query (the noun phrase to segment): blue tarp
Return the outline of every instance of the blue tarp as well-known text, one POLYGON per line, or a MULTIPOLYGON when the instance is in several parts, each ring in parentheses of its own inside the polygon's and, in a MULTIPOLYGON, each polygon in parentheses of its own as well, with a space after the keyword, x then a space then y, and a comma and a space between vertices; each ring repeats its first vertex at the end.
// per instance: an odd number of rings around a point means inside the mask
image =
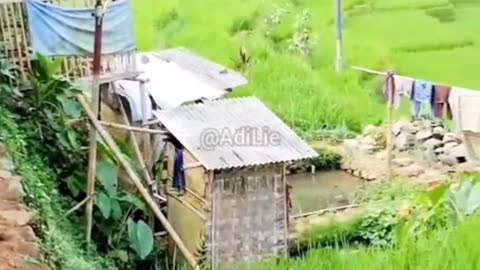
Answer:
MULTIPOLYGON (((95 8, 65 8, 52 5, 47 3, 43 3, 36 0, 25 0, 28 17, 32 46, 35 53, 39 53, 45 56, 81 56, 93 54, 95 16, 94 15, 95 8)), ((114 2, 110 2, 107 7, 103 20, 102 54, 106 54, 121 53, 131 51, 135 49, 135 43, 131 8, 129 0, 122 0, 114 2)))

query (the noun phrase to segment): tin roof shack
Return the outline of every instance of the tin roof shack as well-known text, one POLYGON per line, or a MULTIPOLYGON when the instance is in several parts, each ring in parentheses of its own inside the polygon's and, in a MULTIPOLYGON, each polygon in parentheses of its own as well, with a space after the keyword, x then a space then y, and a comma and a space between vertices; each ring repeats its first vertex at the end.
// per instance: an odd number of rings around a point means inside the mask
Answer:
POLYGON ((173 139, 167 150, 168 172, 171 181, 176 182, 176 189, 170 188, 168 192, 167 207, 168 219, 192 253, 196 254, 198 260, 208 263, 207 266, 215 268, 221 266, 242 263, 250 263, 266 257, 281 255, 287 253, 288 225, 288 217, 285 168, 286 163, 317 156, 316 152, 310 147, 260 101, 254 97, 215 100, 200 104, 181 106, 172 110, 160 111, 157 116, 173 139), (185 180, 185 189, 178 188, 178 167, 183 169, 185 180), (183 154, 183 165, 179 166, 178 152, 183 154))

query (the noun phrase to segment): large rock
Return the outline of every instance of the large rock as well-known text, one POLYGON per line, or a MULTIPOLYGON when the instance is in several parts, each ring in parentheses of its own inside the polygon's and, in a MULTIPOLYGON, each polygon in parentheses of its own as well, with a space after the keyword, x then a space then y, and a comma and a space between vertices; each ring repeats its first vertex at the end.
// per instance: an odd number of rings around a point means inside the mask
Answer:
POLYGON ((373 135, 379 132, 379 127, 377 127, 373 125, 367 125, 364 129, 362 134, 366 136, 373 135))
POLYGON ((399 175, 405 177, 416 177, 422 174, 425 170, 420 166, 416 164, 411 164, 411 165, 399 169, 398 172, 399 175))
POLYGON ((361 155, 369 155, 373 153, 375 151, 376 147, 373 145, 363 145, 363 144, 358 147, 358 153, 361 155))
POLYGON ((423 129, 416 133, 416 140, 421 143, 422 143, 429 139, 433 136, 433 134, 430 129, 423 129))
POLYGON ((459 172, 480 172, 480 162, 478 161, 467 161, 467 162, 459 164, 456 167, 456 171, 459 172))
POLYGON ((15 225, 22 226, 29 224, 33 217, 33 213, 27 211, 19 210, 9 210, 5 211, 0 211, 0 217, 4 219, 8 222, 15 225))
POLYGON ((457 158, 453 157, 454 156, 444 154, 440 154, 439 156, 438 154, 438 160, 439 160, 444 164, 450 166, 454 166, 458 164, 457 158))
POLYGON ((21 184, 18 178, 12 178, 8 183, 8 187, 7 189, 9 193, 14 194, 14 195, 17 201, 21 201, 25 195, 25 193, 21 184))
POLYGON ((402 132, 402 133, 395 138, 394 145, 396 150, 403 151, 408 150, 409 148, 415 144, 415 136, 411 134, 402 132))
POLYGON ((376 144, 376 140, 373 138, 374 137, 369 135, 363 138, 362 139, 360 143, 360 144, 364 145, 368 145, 375 146, 376 144))
POLYGON ((460 141, 456 134, 454 133, 445 133, 443 137, 443 141, 445 144, 449 143, 454 142, 458 144, 460 141))
POLYGON ((444 153, 449 154, 451 150, 459 145, 458 142, 448 142, 447 144, 446 142, 443 148, 444 148, 444 153))
POLYGON ((464 144, 460 144, 460 145, 454 147, 449 151, 449 155, 453 157, 460 158, 466 158, 468 155, 466 146, 464 144))
POLYGON ((406 120, 401 120, 392 125, 392 131, 395 136, 398 136, 401 132, 412 134, 416 133, 418 130, 410 121, 406 120))
POLYGON ((353 152, 355 152, 357 149, 359 145, 359 141, 356 139, 346 139, 343 144, 346 151, 353 152))
POLYGON ((443 136, 445 133, 445 129, 443 127, 439 126, 438 126, 434 128, 433 131, 434 134, 439 134, 443 136))
POLYGON ((415 162, 411 159, 406 157, 404 158, 396 158, 392 160, 392 163, 397 166, 402 167, 406 167, 414 163, 415 162))
POLYGON ((11 179, 12 175, 13 174, 9 171, 0 169, 0 180, 2 179, 7 180, 11 179))
POLYGON ((2 170, 6 170, 12 172, 15 170, 15 167, 13 163, 10 159, 4 158, 0 158, 0 169, 2 170))
POLYGON ((423 143, 424 147, 428 149, 433 149, 437 148, 443 144, 444 143, 440 140, 435 138, 430 138, 432 139, 429 139, 423 143))

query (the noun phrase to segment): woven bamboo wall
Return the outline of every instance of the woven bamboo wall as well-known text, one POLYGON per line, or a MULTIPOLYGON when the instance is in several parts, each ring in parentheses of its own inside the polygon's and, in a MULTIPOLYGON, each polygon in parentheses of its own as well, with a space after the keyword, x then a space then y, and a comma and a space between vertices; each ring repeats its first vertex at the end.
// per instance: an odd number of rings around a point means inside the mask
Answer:
POLYGON ((228 265, 231 269, 234 265, 251 263, 259 260, 284 254, 287 252, 288 226, 286 200, 286 184, 283 172, 283 164, 269 166, 244 170, 242 169, 222 172, 215 176, 212 187, 213 196, 210 201, 212 210, 209 214, 207 228, 207 251, 211 265, 216 268, 228 265))
MULTIPOLYGON (((31 67, 30 58, 31 60, 31 54, 27 15, 22 0, 0 0, 0 42, 4 45, 5 51, 3 52, 11 62, 17 66, 17 75, 22 82, 26 82, 28 72, 31 67)), ((120 73, 130 71, 136 71, 135 54, 135 50, 127 53, 107 55, 103 56, 102 67, 102 72, 120 73)), ((81 57, 73 56, 64 58, 63 69, 63 74, 73 79, 91 75, 92 65, 92 56, 81 57)), ((53 4, 70 7, 93 7, 96 0, 53 0, 53 4)))

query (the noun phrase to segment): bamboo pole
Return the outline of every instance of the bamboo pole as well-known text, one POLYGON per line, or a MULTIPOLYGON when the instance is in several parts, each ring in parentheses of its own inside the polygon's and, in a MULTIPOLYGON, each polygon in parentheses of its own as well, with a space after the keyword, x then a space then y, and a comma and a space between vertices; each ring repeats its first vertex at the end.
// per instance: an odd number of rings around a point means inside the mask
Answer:
MULTIPOLYGON (((103 17, 103 12, 102 14, 103 5, 102 0, 97 0, 95 6, 95 31, 94 42, 93 65, 92 71, 93 75, 92 84, 92 100, 91 104, 92 116, 97 119, 99 115, 100 93, 99 76, 101 68, 101 60, 103 17)), ((86 242, 89 243, 91 238, 93 218, 93 196, 95 188, 97 149, 97 131, 93 127, 90 131, 89 146, 88 172, 87 175, 87 196, 89 199, 86 205, 86 218, 87 222, 86 235, 86 242)))
POLYGON ((99 121, 100 124, 104 126, 113 128, 125 130, 130 131, 146 133, 155 134, 167 134, 168 132, 160 130, 151 129, 135 127, 131 126, 114 123, 105 121, 99 121))
POLYGON ((388 176, 388 180, 392 180, 392 171, 393 149, 393 136, 392 132, 393 120, 393 111, 394 81, 393 76, 391 76, 387 78, 388 103, 387 106, 387 116, 388 120, 387 127, 387 136, 386 140, 387 146, 387 164, 388 176))
MULTIPOLYGON (((150 135, 146 133, 143 136, 144 160, 144 164, 146 168, 151 169, 152 162, 151 159, 151 152, 150 135)), ((141 108, 142 106, 142 127, 146 127, 145 122, 146 124, 147 118, 147 92, 145 88, 145 82, 140 80, 141 108)), ((149 99, 148 102, 150 101, 149 99)))
POLYGON ((91 198, 92 197, 88 196, 86 197, 80 202, 65 213, 65 217, 69 215, 75 211, 79 209, 88 202, 91 198))
POLYGON ((189 203, 181 199, 181 198, 170 192, 167 192, 168 195, 176 200, 193 212, 200 218, 204 221, 206 220, 206 217, 202 214, 189 203))
MULTIPOLYGON (((146 182, 149 186, 152 185, 153 181, 150 175, 147 170, 145 162, 141 153, 140 150, 136 137, 133 131, 129 130, 128 132, 132 143, 135 155, 142 168, 142 169, 145 179, 146 182)), ((127 126, 129 123, 128 117, 124 107, 123 103, 119 100, 121 114, 124 121, 127 126)))
POLYGON ((129 163, 122 154, 120 149, 111 136, 104 128, 95 117, 94 112, 90 109, 84 96, 79 95, 78 99, 81 105, 86 112, 92 124, 98 132, 119 162, 124 169, 146 202, 168 232, 183 254, 189 264, 196 270, 201 270, 194 257, 187 248, 165 216, 164 216, 159 207, 142 184, 140 179, 131 167, 129 163))

